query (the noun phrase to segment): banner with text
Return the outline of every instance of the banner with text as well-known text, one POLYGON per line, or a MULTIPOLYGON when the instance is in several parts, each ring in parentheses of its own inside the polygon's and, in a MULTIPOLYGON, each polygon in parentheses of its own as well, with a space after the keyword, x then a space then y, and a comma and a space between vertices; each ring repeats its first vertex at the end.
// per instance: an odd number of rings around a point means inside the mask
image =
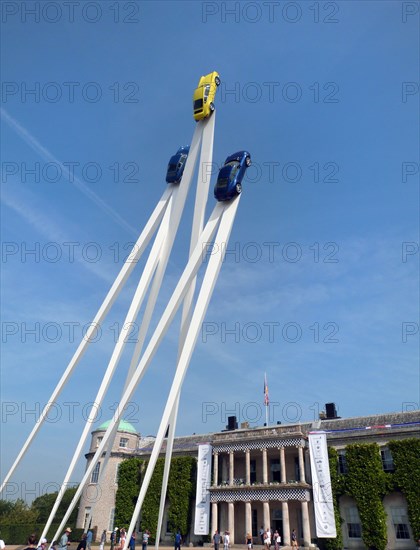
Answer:
POLYGON ((309 433, 309 445, 313 492, 314 506, 317 538, 337 538, 336 530, 331 483, 326 435, 325 431, 309 433))
POLYGON ((195 515, 194 534, 199 535, 205 535, 209 534, 210 497, 209 489, 211 480, 211 468, 212 446, 208 444, 199 445, 198 454, 197 476, 196 499, 195 515))

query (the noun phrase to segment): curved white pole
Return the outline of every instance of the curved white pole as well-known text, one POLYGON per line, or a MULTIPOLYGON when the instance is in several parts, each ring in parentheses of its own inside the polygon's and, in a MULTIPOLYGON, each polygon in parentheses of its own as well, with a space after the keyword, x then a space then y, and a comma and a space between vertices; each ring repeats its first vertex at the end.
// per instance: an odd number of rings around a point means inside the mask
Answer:
MULTIPOLYGON (((210 173, 208 169, 212 167, 213 151, 214 133, 216 114, 216 110, 211 117, 206 120, 206 125, 203 134, 201 153, 197 182, 197 187, 189 254, 191 255, 197 243, 199 236, 203 229, 206 208, 210 182, 210 173)), ((167 441, 159 510, 155 544, 155 549, 158 550, 160 541, 167 490, 170 471, 174 437, 175 435, 180 396, 179 392, 169 422, 169 429, 167 441)), ((181 323, 178 354, 178 361, 184 344, 186 332, 188 328, 192 311, 192 305, 196 284, 196 277, 194 277, 189 288, 184 300, 181 323)))

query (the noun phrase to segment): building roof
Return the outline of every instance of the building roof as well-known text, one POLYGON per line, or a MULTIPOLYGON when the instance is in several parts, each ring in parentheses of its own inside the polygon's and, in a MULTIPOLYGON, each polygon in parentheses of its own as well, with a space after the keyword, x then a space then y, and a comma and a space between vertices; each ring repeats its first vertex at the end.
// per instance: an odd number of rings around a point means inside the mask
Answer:
MULTIPOLYGON (((138 433, 135 427, 130 423, 122 419, 119 423, 118 431, 122 431, 135 434, 137 435, 138 433)), ((112 420, 108 420, 103 423, 97 428, 93 431, 106 431, 110 425, 112 420)))

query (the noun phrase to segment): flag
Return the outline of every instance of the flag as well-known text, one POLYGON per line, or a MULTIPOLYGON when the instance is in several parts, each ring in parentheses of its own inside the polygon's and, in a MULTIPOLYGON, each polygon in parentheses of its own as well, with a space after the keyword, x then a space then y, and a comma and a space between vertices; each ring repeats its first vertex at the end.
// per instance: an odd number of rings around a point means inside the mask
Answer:
POLYGON ((265 373, 264 378, 264 405, 267 406, 269 405, 269 396, 267 378, 265 373))

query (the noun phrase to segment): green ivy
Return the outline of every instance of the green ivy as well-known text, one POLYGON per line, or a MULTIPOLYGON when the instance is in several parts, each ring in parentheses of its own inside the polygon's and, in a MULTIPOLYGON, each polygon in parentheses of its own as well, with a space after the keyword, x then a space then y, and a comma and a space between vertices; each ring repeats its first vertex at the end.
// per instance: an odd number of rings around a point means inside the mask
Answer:
POLYGON ((415 541, 420 538, 420 508, 419 504, 420 500, 420 439, 410 438, 405 440, 395 441, 391 441, 387 444, 392 454, 395 470, 393 475, 396 486, 404 495, 407 501, 408 515, 415 541))
POLYGON ((159 509, 164 466, 164 458, 158 458, 144 501, 141 511, 141 527, 142 531, 149 530, 151 534, 150 538, 151 542, 155 542, 155 538, 157 529, 158 521, 159 509))
POLYGON ((196 459, 193 457, 180 457, 172 459, 169 479, 168 484, 168 496, 170 504, 169 506, 168 517, 172 533, 176 533, 178 528, 184 537, 188 535, 191 522, 192 512, 192 499, 195 492, 196 464, 196 459))
POLYGON ((131 458, 120 463, 118 471, 118 489, 116 495, 116 502, 115 525, 127 528, 130 523, 140 489, 141 477, 145 461, 138 458, 131 458))
POLYGON ((340 514, 339 505, 339 498, 343 493, 343 476, 339 474, 338 465, 338 453, 336 449, 332 447, 328 448, 332 496, 333 500, 334 512, 337 536, 334 538, 326 539, 325 544, 327 550, 341 550, 343 547, 343 540, 341 526, 343 521, 340 514))
MULTIPOLYGON (((184 536, 188 534, 192 513, 192 498, 195 488, 195 475, 196 459, 192 457, 180 457, 171 459, 171 466, 168 484, 167 495, 169 500, 168 519, 173 532, 179 529, 184 536)), ((120 464, 118 476, 118 488, 116 496, 116 507, 115 522, 117 526, 125 527, 129 525, 134 509, 148 462, 137 458, 130 458, 120 464)), ((141 530, 148 529, 151 534, 150 541, 153 542, 157 529, 164 464, 164 458, 158 458, 143 504, 141 512, 141 530)))
POLYGON ((387 485, 387 477, 383 470, 379 446, 375 443, 370 444, 353 444, 346 447, 346 460, 348 471, 345 477, 345 492, 355 499, 360 517, 362 530, 362 538, 367 548, 378 550, 385 550, 387 543, 387 535, 386 514, 382 500, 386 493, 387 485))

